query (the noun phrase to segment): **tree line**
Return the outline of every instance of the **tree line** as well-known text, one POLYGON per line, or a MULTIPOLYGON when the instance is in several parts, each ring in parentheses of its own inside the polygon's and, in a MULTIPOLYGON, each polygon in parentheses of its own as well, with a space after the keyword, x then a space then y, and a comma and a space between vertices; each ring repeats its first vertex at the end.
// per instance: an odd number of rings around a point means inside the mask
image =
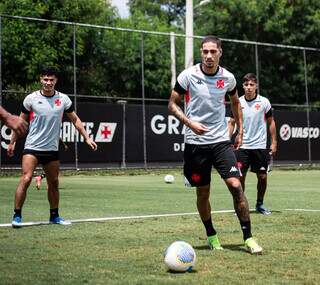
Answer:
MULTIPOLYGON (((57 89, 70 94, 74 92, 73 48, 74 32, 76 33, 76 59, 77 93, 82 95, 136 98, 141 96, 142 48, 143 44, 144 86, 146 98, 168 99, 171 79, 170 40, 168 36, 147 34, 88 27, 75 27, 63 24, 29 21, 5 17, 1 18, 2 86, 4 91, 12 90, 26 92, 37 88, 39 70, 44 66, 54 66, 60 70, 60 78, 57 89)), ((215 0, 200 6, 196 6, 201 1, 194 0, 194 35, 214 34, 224 39, 234 39, 319 48, 320 36, 320 2, 316 0, 215 0)), ((184 33, 185 0, 161 1, 129 0, 130 16, 121 20, 116 10, 107 0, 66 0, 62 1, 16 0, 14 1, 0 1, 0 15, 23 16, 46 19, 149 31, 184 33)), ((305 104, 305 76, 303 50, 265 46, 258 46, 260 86, 260 92, 271 99, 273 103, 298 104, 305 104)), ((256 71, 256 51, 254 45, 235 43, 223 40, 223 55, 221 64, 236 75, 241 91, 241 79, 245 73, 256 71)), ((318 92, 320 85, 320 51, 306 51, 309 99, 315 105, 320 103, 318 92)), ((178 73, 184 69, 184 38, 176 37, 176 60, 178 73)), ((200 39, 194 41, 195 51, 195 61, 199 61, 199 48, 200 39)))

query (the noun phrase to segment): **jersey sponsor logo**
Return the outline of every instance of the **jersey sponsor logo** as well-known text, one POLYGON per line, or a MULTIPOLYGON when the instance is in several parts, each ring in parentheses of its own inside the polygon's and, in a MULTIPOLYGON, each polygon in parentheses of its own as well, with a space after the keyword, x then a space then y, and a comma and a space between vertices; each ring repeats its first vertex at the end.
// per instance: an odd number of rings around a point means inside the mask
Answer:
POLYGON ((38 101, 38 104, 43 104, 43 102, 42 101, 38 101))
POLYGON ((216 87, 219 89, 223 89, 224 87, 224 80, 217 80, 216 83, 216 87))
POLYGON ((309 127, 311 128, 305 127, 292 127, 287 124, 283 124, 280 128, 279 133, 280 137, 283 141, 287 141, 292 138, 292 139, 307 138, 319 138, 320 134, 320 129, 316 127, 309 127))

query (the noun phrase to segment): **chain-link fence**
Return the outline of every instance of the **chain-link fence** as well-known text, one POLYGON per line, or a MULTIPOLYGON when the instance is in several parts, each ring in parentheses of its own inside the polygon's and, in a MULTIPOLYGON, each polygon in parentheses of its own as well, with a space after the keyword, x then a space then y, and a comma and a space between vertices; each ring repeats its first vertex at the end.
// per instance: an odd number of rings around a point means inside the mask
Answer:
MULTIPOLYGON (((185 35, 163 32, 157 32, 40 19, 2 15, 0 21, 0 104, 16 113, 20 111, 19 107, 23 98, 27 92, 38 88, 37 82, 40 68, 44 65, 52 65, 61 69, 57 89, 71 96, 74 100, 76 111, 85 112, 86 103, 102 104, 113 104, 122 99, 121 118, 125 118, 123 110, 127 107, 127 112, 131 112, 130 105, 139 106, 131 110, 137 112, 141 137, 137 139, 142 148, 142 156, 136 160, 145 167, 157 161, 149 157, 151 147, 148 132, 151 118, 149 106, 157 106, 165 108, 176 75, 184 69, 185 35), (24 32, 19 34, 15 33, 22 28, 24 32), (78 110, 81 103, 82 109, 78 110)), ((316 112, 319 105, 319 65, 320 49, 314 48, 227 39, 222 38, 223 56, 220 64, 233 72, 238 80, 241 95, 241 80, 244 74, 251 72, 257 73, 259 80, 259 92, 269 98, 275 110, 289 110, 303 112, 305 119, 298 127, 304 129, 319 128, 319 124, 310 119, 312 111, 316 112)), ((125 147, 132 142, 125 139, 126 129, 123 120, 121 129, 123 139, 121 139, 122 150, 119 154, 119 164, 127 167, 125 147)), ((315 160, 313 156, 315 138, 302 135, 308 151, 304 160, 311 163, 315 160)), ((8 166, 7 158, 3 155, 10 131, 1 127, 1 166, 8 166)), ((73 158, 77 169, 82 162, 78 143, 74 139, 73 158)), ((195 63, 200 61, 199 49, 201 36, 194 36, 194 53, 195 63)))

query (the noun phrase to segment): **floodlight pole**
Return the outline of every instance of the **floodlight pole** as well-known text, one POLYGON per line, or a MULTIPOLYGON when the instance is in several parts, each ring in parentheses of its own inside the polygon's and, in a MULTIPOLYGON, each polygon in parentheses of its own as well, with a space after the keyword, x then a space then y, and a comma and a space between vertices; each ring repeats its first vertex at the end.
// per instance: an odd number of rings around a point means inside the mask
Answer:
POLYGON ((193 35, 194 37, 193 30, 193 10, 203 5, 207 4, 212 1, 210 0, 203 0, 198 4, 194 6, 193 5, 193 0, 186 0, 186 9, 185 30, 185 68, 191 67, 194 63, 194 54, 193 35))
POLYGON ((194 62, 193 55, 193 0, 186 0, 186 7, 185 34, 185 68, 187 68, 193 65, 193 60, 194 62))

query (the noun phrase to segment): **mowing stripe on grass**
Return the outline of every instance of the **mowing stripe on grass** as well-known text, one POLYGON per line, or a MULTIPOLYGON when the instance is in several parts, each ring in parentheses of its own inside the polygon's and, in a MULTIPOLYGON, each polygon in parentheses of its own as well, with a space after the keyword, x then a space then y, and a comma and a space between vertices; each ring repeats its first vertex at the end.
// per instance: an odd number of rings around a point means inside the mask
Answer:
MULTIPOLYGON (((71 220, 69 221, 73 223, 92 222, 100 222, 116 220, 121 220, 142 219, 152 218, 165 217, 183 216, 194 215, 198 215, 198 212, 190 212, 188 213, 183 213, 161 214, 149 215, 129 216, 109 217, 99 218, 95 218, 79 219, 71 220)), ((21 223, 21 226, 23 227, 32 226, 47 225, 51 224, 47 221, 40 221, 38 222, 27 222, 21 223)), ((320 210, 318 209, 284 209, 284 211, 292 211, 313 212, 320 212, 320 210)), ((210 213, 234 213, 234 210, 218 210, 217 211, 213 211, 210 213)), ((11 223, 9 224, 0 224, 0 227, 12 227, 11 223)), ((251 208, 250 212, 254 212, 256 210, 252 209, 251 208)))

